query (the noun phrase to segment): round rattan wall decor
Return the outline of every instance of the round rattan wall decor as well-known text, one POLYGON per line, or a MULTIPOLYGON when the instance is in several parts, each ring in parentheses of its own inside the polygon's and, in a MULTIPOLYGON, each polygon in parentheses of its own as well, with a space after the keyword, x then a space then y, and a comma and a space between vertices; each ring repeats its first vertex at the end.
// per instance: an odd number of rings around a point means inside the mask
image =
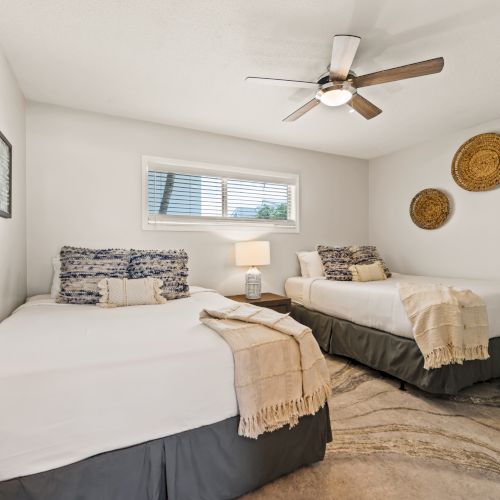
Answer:
POLYGON ((410 209, 410 215, 413 222, 419 227, 423 229, 436 229, 443 225, 447 219, 449 214, 450 206, 448 198, 446 194, 438 189, 429 188, 421 191, 415 195, 411 202, 410 209))
POLYGON ((462 188, 469 191, 482 191, 491 189, 500 184, 500 135, 495 133, 485 133, 473 137, 464 143, 458 150, 453 158, 452 167, 452 174, 455 181, 462 188))

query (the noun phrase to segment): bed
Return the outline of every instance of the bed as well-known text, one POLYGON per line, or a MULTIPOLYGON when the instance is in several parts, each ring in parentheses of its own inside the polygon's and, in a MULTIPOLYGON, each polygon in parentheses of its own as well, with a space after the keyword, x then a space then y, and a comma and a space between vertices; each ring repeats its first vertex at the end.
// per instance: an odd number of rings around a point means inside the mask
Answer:
POLYGON ((117 499, 124 500, 221 499, 237 497, 299 467, 322 459, 331 434, 327 406, 313 416, 303 417, 298 426, 265 434, 256 440, 237 436, 238 410, 233 381, 234 364, 230 348, 217 334, 199 322, 198 316, 201 309, 222 307, 230 301, 213 291, 192 286, 191 297, 170 301, 163 305, 103 309, 92 305, 57 304, 48 296, 38 296, 29 300, 0 325, 0 496, 2 500, 117 499))
POLYGON ((292 300, 292 316, 298 321, 309 326, 323 350, 331 354, 346 356, 373 368, 387 373, 430 393, 443 394, 455 394, 460 390, 477 382, 484 381, 500 376, 500 282, 487 280, 452 279, 407 275, 394 273, 392 277, 384 281, 362 282, 347 282, 328 280, 324 278, 308 278, 294 277, 287 280, 285 285, 286 293, 292 300), (490 328, 489 350, 490 360, 467 361, 462 365, 448 365, 439 369, 427 370, 423 369, 423 358, 413 338, 412 327, 399 298, 397 283, 409 281, 443 283, 460 288, 470 289, 482 297, 486 303, 490 328))

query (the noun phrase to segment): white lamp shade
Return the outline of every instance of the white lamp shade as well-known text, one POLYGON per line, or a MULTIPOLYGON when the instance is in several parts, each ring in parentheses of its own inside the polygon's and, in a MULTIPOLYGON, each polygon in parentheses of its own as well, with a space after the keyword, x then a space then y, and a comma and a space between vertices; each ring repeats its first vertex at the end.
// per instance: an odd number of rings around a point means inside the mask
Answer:
POLYGON ((270 264, 270 246, 269 241, 249 241, 247 242, 239 242, 235 243, 235 260, 237 266, 261 266, 270 264))

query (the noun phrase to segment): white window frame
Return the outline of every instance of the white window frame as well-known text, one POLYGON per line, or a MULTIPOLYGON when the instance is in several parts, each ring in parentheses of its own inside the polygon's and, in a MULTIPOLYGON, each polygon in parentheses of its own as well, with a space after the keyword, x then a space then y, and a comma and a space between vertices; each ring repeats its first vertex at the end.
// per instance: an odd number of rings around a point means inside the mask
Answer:
POLYGON ((242 230, 252 230, 269 232, 298 233, 300 212, 299 206, 300 190, 300 176, 296 173, 252 169, 240 167, 189 161, 185 160, 150 156, 142 156, 142 229, 147 230, 193 231, 242 230), (217 218, 184 216, 174 216, 174 221, 168 216, 162 216, 161 220, 151 221, 149 216, 148 197, 148 170, 183 172, 194 175, 228 176, 242 179, 280 183, 287 183, 293 186, 293 190, 291 198, 291 210, 295 216, 295 224, 291 225, 289 221, 271 220, 258 221, 245 219, 223 220, 217 218))

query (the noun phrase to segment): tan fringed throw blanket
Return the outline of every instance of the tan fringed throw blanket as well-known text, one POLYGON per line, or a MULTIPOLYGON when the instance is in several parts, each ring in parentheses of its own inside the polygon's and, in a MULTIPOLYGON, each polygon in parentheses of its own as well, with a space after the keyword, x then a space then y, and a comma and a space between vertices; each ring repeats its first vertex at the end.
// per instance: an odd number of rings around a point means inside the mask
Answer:
POLYGON ((255 438, 266 432, 273 431, 286 425, 295 426, 300 416, 315 414, 327 401, 331 391, 330 379, 325 360, 311 330, 284 314, 248 304, 238 304, 216 310, 203 310, 200 315, 200 320, 220 335, 232 349, 235 367, 235 384, 240 416, 238 435, 255 438))
POLYGON ((453 364, 462 364, 465 360, 488 359, 488 336, 489 328, 486 307, 481 297, 468 290, 462 290, 442 285, 419 283, 399 283, 399 293, 407 314, 412 324, 415 340, 424 357, 424 369, 439 368, 444 365, 453 364))

